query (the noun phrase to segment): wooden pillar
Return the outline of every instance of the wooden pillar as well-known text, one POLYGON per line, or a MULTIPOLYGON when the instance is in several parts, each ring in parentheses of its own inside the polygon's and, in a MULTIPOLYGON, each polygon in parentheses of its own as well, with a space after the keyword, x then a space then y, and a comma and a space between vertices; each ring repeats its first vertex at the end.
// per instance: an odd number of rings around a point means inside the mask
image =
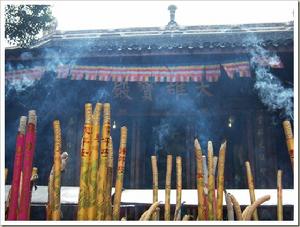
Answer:
POLYGON ((62 149, 68 153, 69 157, 67 168, 67 174, 62 174, 62 178, 61 180, 62 182, 66 182, 69 186, 74 186, 78 184, 79 180, 79 172, 75 171, 79 168, 80 164, 80 159, 78 154, 78 150, 80 150, 80 138, 79 140, 77 139, 80 133, 77 132, 82 132, 82 128, 81 130, 76 130, 80 127, 76 124, 78 118, 74 115, 73 117, 69 118, 68 123, 67 121, 65 126, 63 122, 62 123, 62 131, 64 127, 67 130, 66 135, 66 140, 65 138, 66 144, 65 150, 63 145, 62 149), (77 168, 73 168, 74 166, 79 167, 77 168))
POLYGON ((139 188, 140 182, 140 170, 141 172, 140 159, 141 154, 140 145, 140 123, 141 122, 137 121, 136 128, 136 139, 135 141, 136 145, 135 154, 136 152, 135 159, 136 157, 135 162, 135 188, 139 188))
POLYGON ((140 141, 139 143, 140 161, 141 165, 140 178, 140 184, 139 186, 143 188, 145 186, 146 180, 146 175, 145 177, 146 169, 146 163, 150 161, 150 156, 147 156, 146 150, 147 148, 147 144, 145 140, 145 138, 147 138, 144 132, 145 132, 143 127, 141 124, 141 122, 139 122, 140 134, 141 134, 139 140, 140 141))
MULTIPOLYGON (((191 166, 191 187, 192 189, 196 189, 196 159, 194 157, 196 156, 191 156, 190 160, 191 166)), ((194 142, 195 128, 194 124, 193 127, 191 124, 188 136, 189 145, 188 147, 189 151, 194 151, 194 145, 193 147, 194 142)))
POLYGON ((276 135, 272 129, 274 129, 274 127, 272 127, 272 124, 270 116, 266 113, 265 115, 264 126, 264 132, 265 130, 264 137, 265 145, 266 149, 265 150, 266 156, 266 160, 265 165, 268 166, 268 170, 266 173, 266 183, 268 188, 276 188, 277 186, 276 181, 275 181, 273 176, 276 176, 278 167, 277 164, 277 157, 276 159, 277 154, 276 149, 277 149, 274 145, 274 139, 276 135))
MULTIPOLYGON (((190 160, 192 156, 191 157, 191 152, 195 152, 194 151, 189 149, 189 144, 188 144, 189 142, 187 138, 186 143, 186 157, 185 155, 186 161, 186 187, 187 189, 191 188, 191 171, 190 160)), ((189 126, 187 126, 186 129, 186 135, 189 135, 189 126)))
MULTIPOLYGON (((266 188, 267 184, 266 183, 266 174, 268 171, 269 166, 266 163, 268 157, 266 157, 266 149, 265 142, 264 137, 265 139, 264 132, 265 134, 264 127, 264 114, 262 110, 258 110, 256 113, 255 124, 255 134, 254 138, 255 142, 254 141, 255 146, 254 150, 255 164, 252 168, 253 175, 255 183, 256 188, 266 188)), ((250 163, 251 165, 252 167, 252 163, 250 163)))
POLYGON ((131 143, 130 160, 130 188, 135 188, 135 165, 136 147, 136 121, 134 120, 132 120, 131 138, 131 143))
POLYGON ((247 116, 246 120, 247 122, 247 139, 248 155, 248 159, 252 166, 254 170, 256 166, 255 159, 255 155, 254 148, 255 150, 254 143, 254 138, 253 134, 255 134, 254 128, 253 125, 255 124, 255 120, 253 118, 253 113, 248 113, 247 116))

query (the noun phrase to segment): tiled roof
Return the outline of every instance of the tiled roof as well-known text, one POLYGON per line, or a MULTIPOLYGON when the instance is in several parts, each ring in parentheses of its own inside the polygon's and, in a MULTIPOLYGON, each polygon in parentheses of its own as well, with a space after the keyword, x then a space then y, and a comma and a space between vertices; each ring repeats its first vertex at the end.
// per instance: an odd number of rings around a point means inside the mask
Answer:
MULTIPOLYGON (((82 50, 86 50, 90 53, 105 54, 144 53, 158 53, 164 51, 172 52, 185 51, 196 51, 200 52, 206 49, 228 50, 243 49, 256 44, 275 49, 282 47, 293 46, 293 21, 286 23, 249 24, 237 25, 225 25, 193 26, 179 26, 175 28, 159 27, 117 29, 68 31, 56 31, 51 34, 46 35, 28 49, 35 50, 49 48, 72 51, 82 50)), ((21 50, 17 48, 13 50, 21 50)))

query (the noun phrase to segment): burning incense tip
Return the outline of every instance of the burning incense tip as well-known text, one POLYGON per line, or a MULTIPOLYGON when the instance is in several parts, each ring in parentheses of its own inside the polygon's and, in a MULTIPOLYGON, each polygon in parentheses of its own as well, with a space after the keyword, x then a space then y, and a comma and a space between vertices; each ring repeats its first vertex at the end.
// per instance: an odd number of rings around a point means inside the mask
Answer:
POLYGON ((292 139, 293 137, 293 133, 290 121, 286 120, 284 122, 283 120, 283 125, 285 134, 287 139, 292 139))
POLYGON ((18 130, 20 133, 25 134, 26 129, 27 117, 25 116, 21 116, 20 121, 19 127, 18 130))
POLYGON ((86 103, 85 106, 85 123, 87 124, 91 124, 92 122, 92 104, 90 103, 86 103))
POLYGON ((36 125, 37 120, 36 117, 36 111, 35 110, 31 110, 28 112, 29 118, 28 119, 28 123, 32 123, 32 124, 36 125))
POLYGON ((226 146, 227 144, 227 140, 224 140, 222 143, 222 145, 226 146))
POLYGON ((208 141, 208 151, 210 148, 211 150, 213 146, 212 141, 208 141))
POLYGON ((195 139, 194 141, 194 145, 196 149, 201 149, 201 147, 199 143, 198 139, 195 139))
POLYGON ((286 142, 292 166, 293 169, 294 167, 294 142, 293 133, 290 121, 286 120, 283 122, 283 126, 286 139, 286 142))
POLYGON ((100 118, 100 116, 102 105, 101 103, 96 103, 96 104, 93 115, 93 124, 99 124, 100 118))

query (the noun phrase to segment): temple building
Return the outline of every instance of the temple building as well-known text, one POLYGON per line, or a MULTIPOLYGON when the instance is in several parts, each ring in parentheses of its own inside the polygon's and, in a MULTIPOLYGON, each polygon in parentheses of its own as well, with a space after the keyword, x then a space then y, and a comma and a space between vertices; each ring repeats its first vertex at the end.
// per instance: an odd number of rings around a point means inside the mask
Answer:
MULTIPOLYGON (((15 136, 19 118, 31 109, 36 109, 38 118, 37 129, 37 141, 34 164, 39 170, 39 185, 47 185, 53 158, 53 132, 52 123, 55 118, 61 121, 63 144, 62 150, 69 153, 69 163, 62 177, 62 186, 78 186, 80 173, 80 150, 84 117, 84 104, 90 102, 94 104, 98 101, 111 103, 111 131, 115 155, 113 164, 117 167, 117 154, 119 147, 120 127, 124 125, 128 127, 128 138, 124 180, 124 189, 152 189, 151 155, 158 155, 159 188, 164 188, 165 180, 165 164, 167 155, 181 156, 183 164, 183 189, 196 189, 196 165, 194 151, 194 138, 198 138, 206 156, 207 154, 207 141, 212 140, 215 154, 217 156, 222 141, 227 140, 225 172, 225 189, 247 189, 245 161, 250 161, 257 189, 276 189, 276 176, 278 168, 284 171, 283 188, 293 188, 293 172, 286 146, 282 122, 287 117, 279 110, 271 110, 263 103, 255 86, 256 74, 252 64, 253 57, 251 50, 259 48, 278 56, 278 61, 273 62, 263 58, 256 60, 280 80, 285 87, 293 87, 294 60, 293 55, 293 23, 271 23, 255 24, 182 26, 175 19, 175 9, 170 7, 170 21, 161 27, 149 27, 72 31, 59 31, 54 29, 28 48, 7 48, 5 52, 6 82, 5 165, 11 170, 13 166, 15 136)), ((263 211, 262 217, 267 220, 273 218, 274 212, 263 211)), ((172 189, 176 188, 175 168, 172 169, 172 189)), ((286 210, 285 219, 292 219, 292 210, 286 210)), ((12 176, 8 174, 8 183, 12 176)))

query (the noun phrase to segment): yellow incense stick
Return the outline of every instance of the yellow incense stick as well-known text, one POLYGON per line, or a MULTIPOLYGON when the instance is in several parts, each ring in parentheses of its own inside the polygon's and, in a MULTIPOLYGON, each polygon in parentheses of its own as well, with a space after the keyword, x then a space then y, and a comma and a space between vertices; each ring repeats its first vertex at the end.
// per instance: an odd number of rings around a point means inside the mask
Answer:
POLYGON ((277 215, 278 221, 282 221, 283 219, 283 211, 282 194, 282 170, 278 170, 277 175, 277 215))
POLYGON ((286 120, 283 123, 284 130, 286 138, 286 142, 290 158, 292 166, 293 169, 294 167, 294 140, 293 133, 290 121, 286 120))
POLYGON ((213 146, 211 141, 209 141, 208 144, 208 219, 210 220, 214 220, 214 207, 213 205, 214 201, 215 185, 214 180, 215 182, 214 174, 213 170, 214 172, 213 153, 213 146))
POLYGON ((270 195, 264 195, 266 196, 261 197, 254 202, 253 204, 246 208, 247 210, 247 212, 243 213, 243 220, 248 221, 250 221, 252 216, 253 216, 254 211, 256 210, 258 206, 267 201, 270 200, 270 195))
POLYGON ((54 172, 53 179, 54 195, 53 199, 52 220, 60 220, 61 207, 60 203, 60 199, 61 179, 61 148, 62 144, 61 139, 61 132, 60 123, 57 119, 53 122, 54 134, 54 169, 53 174, 54 172))
POLYGON ((38 178, 38 169, 37 167, 33 167, 32 170, 32 172, 30 182, 31 182, 30 185, 31 183, 30 194, 30 201, 28 215, 28 220, 30 220, 30 212, 31 208, 30 210, 31 205, 32 189, 33 186, 35 185, 38 178))
POLYGON ((194 144, 196 161, 197 165, 197 184, 198 202, 198 215, 197 219, 200 220, 205 220, 205 203, 204 184, 203 163, 202 162, 202 152, 201 147, 197 139, 195 139, 194 144))
POLYGON ((217 186, 217 200, 216 219, 219 220, 223 220, 223 200, 224 182, 224 175, 225 159, 226 145, 226 141, 221 145, 219 153, 218 166, 217 186))
POLYGON ((104 195, 106 190, 107 168, 108 153, 108 149, 110 134, 110 120, 111 116, 110 111, 110 104, 105 102, 104 107, 102 134, 101 142, 100 157, 100 165, 98 169, 98 175, 97 196, 97 220, 103 220, 105 219, 104 215, 105 211, 104 195))
MULTIPOLYGON (((178 217, 175 215, 180 215, 179 209, 181 209, 181 205, 182 191, 182 160, 180 156, 177 156, 176 159, 176 178, 177 176, 176 185, 176 206, 175 211, 174 220, 177 220, 178 217)), ((180 218, 181 220, 181 217, 180 218)))
MULTIPOLYGON (((252 205, 255 201, 254 183, 253 175, 252 174, 251 167, 249 161, 246 161, 245 163, 247 176, 248 188, 249 188, 250 198, 251 203, 252 205)), ((253 218, 254 220, 258 220, 258 214, 256 209, 253 214, 253 218)))
POLYGON ((102 104, 100 103, 96 103, 96 104, 93 115, 92 124, 92 130, 91 139, 90 152, 89 177, 89 183, 88 181, 89 189, 89 205, 87 215, 88 220, 95 220, 96 218, 97 205, 96 201, 97 193, 97 182, 98 160, 99 141, 100 125, 100 116, 102 104))
POLYGON ((165 221, 170 221, 170 201, 171 183, 172 165, 172 155, 167 155, 167 164, 166 177, 165 194, 165 211, 164 215, 165 221))
POLYGON ((233 206, 236 216, 237 220, 241 221, 243 219, 242 216, 242 212, 240 206, 238 202, 234 196, 232 194, 228 193, 230 197, 231 203, 232 201, 233 206))
POLYGON ((84 129, 81 147, 81 158, 80 179, 80 185, 78 207, 77 216, 77 220, 86 220, 87 218, 87 210, 89 206, 88 202, 89 202, 88 197, 89 193, 88 189, 89 169, 90 143, 91 145, 92 123, 92 106, 90 103, 86 103, 88 104, 85 104, 85 120, 84 129))
POLYGON ((46 220, 52 220, 52 216, 53 202, 53 193, 54 195, 53 190, 54 190, 53 183, 53 166, 52 169, 48 179, 48 204, 46 206, 46 220))
POLYGON ((125 165, 126 153, 127 133, 127 129, 126 127, 122 127, 121 130, 121 134, 120 145, 118 161, 117 173, 115 187, 114 201, 113 210, 113 220, 119 220, 120 218, 120 209, 121 197, 122 193, 123 181, 125 165))
POLYGON ((213 176, 214 180, 213 182, 214 186, 213 199, 213 208, 214 216, 214 220, 216 220, 216 190, 215 192, 216 187, 215 182, 216 176, 216 172, 218 160, 218 157, 217 156, 213 156, 213 176))
POLYGON ((112 220, 112 209, 111 196, 113 180, 113 144, 112 137, 110 137, 108 151, 108 155, 107 174, 107 183, 105 195, 105 201, 106 207, 105 216, 105 220, 112 220))
MULTIPOLYGON (((155 156, 151 156, 152 173, 153 177, 152 179, 153 181, 153 203, 154 203, 158 201, 158 174, 157 161, 157 157, 155 156)), ((152 220, 157 220, 158 213, 155 211, 152 216, 152 220)))
POLYGON ((227 213, 228 221, 234 221, 234 213, 233 204, 230 197, 230 194, 226 192, 226 189, 225 191, 225 200, 227 209, 227 213))

